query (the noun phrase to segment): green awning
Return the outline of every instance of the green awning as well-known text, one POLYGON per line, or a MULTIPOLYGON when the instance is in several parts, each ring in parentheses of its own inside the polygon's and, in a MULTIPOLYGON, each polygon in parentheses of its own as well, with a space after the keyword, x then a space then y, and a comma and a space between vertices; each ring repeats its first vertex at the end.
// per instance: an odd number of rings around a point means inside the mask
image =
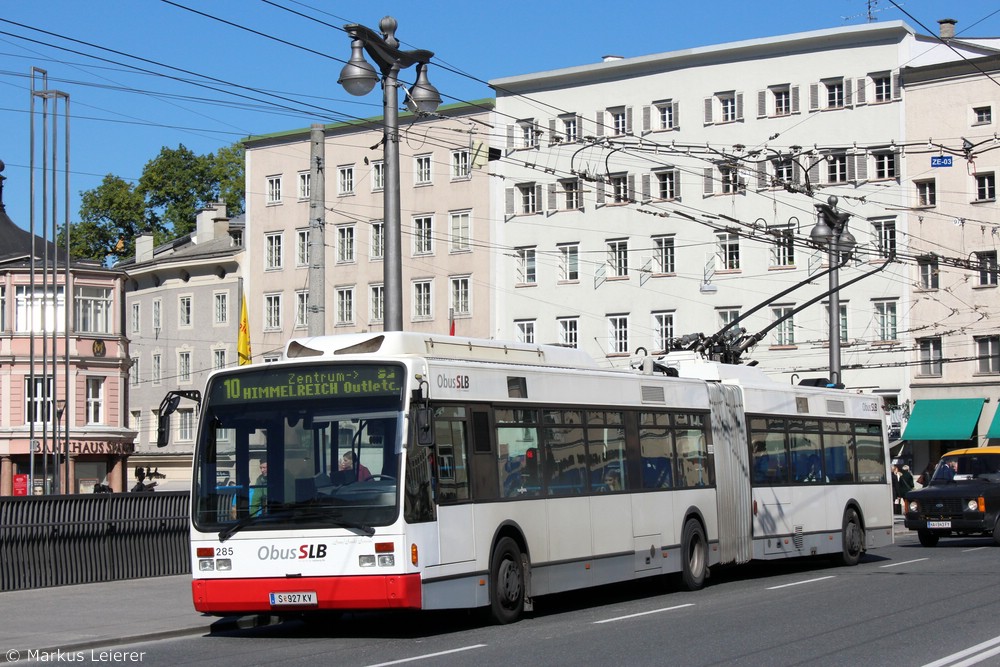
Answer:
POLYGON ((999 406, 995 413, 994 417, 990 426, 987 432, 987 438, 1000 438, 1000 408, 999 406))
POLYGON ((983 398, 973 399, 929 399, 917 400, 907 423, 902 440, 967 440, 971 438, 985 402, 983 398))

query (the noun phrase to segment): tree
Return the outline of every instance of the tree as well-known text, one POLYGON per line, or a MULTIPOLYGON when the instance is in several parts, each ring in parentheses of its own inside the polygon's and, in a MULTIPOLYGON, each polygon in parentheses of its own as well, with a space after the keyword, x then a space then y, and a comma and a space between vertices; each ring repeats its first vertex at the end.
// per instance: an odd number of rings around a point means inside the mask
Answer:
POLYGON ((199 156, 180 144, 177 149, 162 148, 158 156, 146 164, 139 180, 138 189, 146 199, 147 210, 152 221, 170 228, 174 238, 190 233, 194 229, 197 213, 209 203, 217 199, 218 189, 212 173, 214 160, 213 156, 199 156))
POLYGON ((232 217, 240 215, 244 212, 245 192, 245 150, 242 144, 236 143, 219 149, 214 156, 213 177, 218 184, 219 198, 227 204, 227 216, 232 217))
MULTIPOLYGON (((98 260, 101 264, 134 256, 135 239, 147 226, 145 198, 130 183, 109 173, 98 187, 81 193, 80 221, 73 226, 70 241, 70 253, 74 258, 98 260)), ((59 244, 64 243, 64 236, 60 230, 59 244)), ((159 228, 159 236, 163 238, 163 230, 159 228)))

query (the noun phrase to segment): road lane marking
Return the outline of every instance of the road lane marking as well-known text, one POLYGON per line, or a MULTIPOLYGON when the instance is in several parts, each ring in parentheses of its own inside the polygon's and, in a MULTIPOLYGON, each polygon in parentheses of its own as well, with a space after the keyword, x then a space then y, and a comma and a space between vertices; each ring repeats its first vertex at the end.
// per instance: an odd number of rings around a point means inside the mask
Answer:
POLYGON ((888 568, 897 566, 902 565, 910 564, 929 560, 928 556, 923 558, 915 559, 907 561, 892 563, 880 566, 880 568, 888 568))
POLYGON ((385 667, 391 665, 396 665, 401 664, 434 658, 446 655, 458 653, 478 648, 482 648, 488 646, 485 644, 478 644, 450 650, 427 654, 386 662, 379 663, 368 666, 371 667, 385 667))
POLYGON ((593 622, 596 624, 600 624, 618 621, 642 616, 652 614, 679 609, 695 605, 692 603, 688 603, 666 608, 657 609, 649 611, 617 617, 607 619, 593 622))
POLYGON ((1000 646, 987 651, 985 650, 1000 644, 1000 636, 999 636, 963 650, 952 654, 933 662, 925 664, 923 667, 943 667, 947 665, 950 667, 962 667, 975 664, 1000 653, 1000 646), (972 655, 984 650, 985 652, 978 655, 972 655))
POLYGON ((962 549, 962 553, 966 553, 974 551, 976 551, 984 549, 991 549, 994 547, 990 546, 988 547, 986 546, 983 546, 979 547, 971 548, 963 550, 962 549))
POLYGON ((835 575, 831 575, 829 576, 821 577, 813 579, 800 581, 766 588, 766 590, 774 590, 805 584, 813 583, 825 580, 834 578, 835 575))

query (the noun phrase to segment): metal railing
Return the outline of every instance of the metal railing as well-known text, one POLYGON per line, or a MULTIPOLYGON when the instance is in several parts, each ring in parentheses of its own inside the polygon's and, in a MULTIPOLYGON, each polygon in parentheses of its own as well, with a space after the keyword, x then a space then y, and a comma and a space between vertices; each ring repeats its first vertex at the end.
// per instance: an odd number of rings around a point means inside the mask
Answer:
POLYGON ((5 591, 189 573, 189 492, 157 492, 0 498, 0 591, 5 591))

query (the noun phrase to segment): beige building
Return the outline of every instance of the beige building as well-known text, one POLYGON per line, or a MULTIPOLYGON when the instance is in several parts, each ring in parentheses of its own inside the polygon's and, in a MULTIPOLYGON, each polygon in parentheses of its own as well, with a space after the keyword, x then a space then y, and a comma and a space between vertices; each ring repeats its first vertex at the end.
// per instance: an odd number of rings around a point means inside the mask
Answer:
MULTIPOLYGON (((491 248, 488 174, 474 163, 475 151, 489 144, 493 99, 444 106, 426 117, 402 112, 399 124, 403 327, 410 331, 489 337, 495 333, 491 282, 498 252, 491 248)), ((276 358, 289 337, 308 335, 310 288, 309 242, 311 178, 309 128, 247 138, 246 142, 246 225, 248 311, 254 362, 276 358)), ((323 283, 325 334, 382 331, 385 308, 383 269, 385 249, 383 198, 386 170, 383 155, 381 117, 363 121, 332 124, 324 126, 325 206, 323 283)))
POLYGON ((903 437, 914 444, 915 465, 919 468, 954 446, 996 444, 1000 439, 1000 423, 996 419, 1000 402, 1000 293, 998 289, 998 247, 1000 243, 1000 216, 997 204, 997 176, 1000 172, 999 116, 1000 94, 996 81, 1000 71, 1000 55, 980 58, 902 69, 902 80, 907 100, 906 133, 911 139, 906 148, 905 170, 910 212, 909 250, 915 261, 911 323, 914 339, 911 393, 914 402, 903 437))

